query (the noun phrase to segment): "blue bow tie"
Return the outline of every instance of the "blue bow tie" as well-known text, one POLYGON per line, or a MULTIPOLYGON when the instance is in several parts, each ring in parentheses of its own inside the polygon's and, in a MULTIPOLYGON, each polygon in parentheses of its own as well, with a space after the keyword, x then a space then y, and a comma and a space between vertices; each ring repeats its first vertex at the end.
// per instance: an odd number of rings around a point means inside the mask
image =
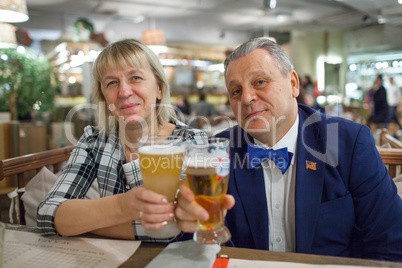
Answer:
POLYGON ((263 148, 258 146, 255 146, 248 144, 248 156, 250 168, 254 168, 259 165, 267 159, 271 159, 282 172, 283 175, 289 167, 294 153, 288 152, 287 146, 283 148, 276 150, 263 148))

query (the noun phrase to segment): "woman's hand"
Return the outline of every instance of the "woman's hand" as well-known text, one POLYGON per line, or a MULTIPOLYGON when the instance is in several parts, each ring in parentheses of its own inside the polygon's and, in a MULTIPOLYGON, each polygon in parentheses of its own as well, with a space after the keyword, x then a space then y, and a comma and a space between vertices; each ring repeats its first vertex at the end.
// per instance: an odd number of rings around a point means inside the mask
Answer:
POLYGON ((134 187, 134 188, 123 194, 121 199, 120 206, 122 210, 123 215, 127 215, 129 217, 129 221, 133 220, 138 221, 143 225, 144 229, 151 230, 157 230, 161 229, 166 225, 168 220, 174 219, 174 203, 168 203, 167 198, 164 196, 156 193, 143 187, 134 187))
MULTIPOLYGON (((175 211, 176 219, 178 223, 180 229, 184 232, 192 233, 196 231, 197 227, 197 219, 206 220, 210 217, 207 211, 195 201, 195 197, 191 190, 183 180, 179 188, 179 192, 177 200, 177 205, 175 211)), ((226 214, 226 210, 230 209, 235 205, 235 201, 232 195, 226 195, 225 197, 223 206, 226 214)))

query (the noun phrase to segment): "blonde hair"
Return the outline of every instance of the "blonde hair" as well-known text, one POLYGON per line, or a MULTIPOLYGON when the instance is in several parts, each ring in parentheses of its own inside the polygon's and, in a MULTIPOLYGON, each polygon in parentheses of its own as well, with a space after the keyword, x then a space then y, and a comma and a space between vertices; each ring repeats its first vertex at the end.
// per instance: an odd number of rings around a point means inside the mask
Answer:
POLYGON ((102 132, 106 134, 110 131, 116 130, 118 126, 118 122, 106 106, 106 101, 101 90, 101 80, 106 70, 110 68, 115 69, 119 68, 124 69, 128 67, 147 68, 151 69, 161 90, 162 96, 161 100, 156 100, 156 117, 158 125, 162 125, 176 119, 176 115, 170 101, 170 91, 168 81, 164 69, 155 53, 142 43, 134 39, 125 39, 109 45, 100 53, 95 62, 92 69, 93 81, 93 93, 92 97, 93 103, 99 107, 97 115, 97 124, 102 132), (108 119, 113 118, 112 122, 108 119))

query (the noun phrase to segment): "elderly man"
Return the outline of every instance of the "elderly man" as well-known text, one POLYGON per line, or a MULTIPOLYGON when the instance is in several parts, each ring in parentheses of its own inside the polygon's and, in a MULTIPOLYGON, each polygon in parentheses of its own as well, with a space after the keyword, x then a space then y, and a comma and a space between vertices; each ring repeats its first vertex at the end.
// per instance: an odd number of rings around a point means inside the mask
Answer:
MULTIPOLYGON (((231 138, 231 166, 228 192, 224 205, 228 210, 225 223, 232 233, 232 240, 227 244, 232 246, 280 251, 377 259, 402 260, 402 200, 397 194, 396 186, 390 177, 375 146, 375 142, 368 127, 336 117, 328 117, 306 106, 297 104, 296 99, 299 93, 299 81, 288 56, 279 45, 265 38, 256 38, 241 45, 225 60, 225 77, 231 105, 239 125, 225 131, 217 136, 231 138)), ((197 219, 208 219, 208 213, 194 201, 194 196, 186 185, 181 185, 176 213, 181 229, 186 232, 195 232, 197 219)))

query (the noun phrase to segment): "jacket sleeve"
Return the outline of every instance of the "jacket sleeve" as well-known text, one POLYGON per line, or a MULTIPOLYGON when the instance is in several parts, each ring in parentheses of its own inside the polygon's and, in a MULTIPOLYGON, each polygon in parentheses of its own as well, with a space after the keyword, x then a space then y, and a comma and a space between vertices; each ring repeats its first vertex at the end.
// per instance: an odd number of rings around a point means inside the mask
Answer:
POLYGON ((402 261, 402 200, 398 195, 396 186, 383 163, 381 157, 376 149, 375 142, 370 131, 367 127, 363 126, 360 130, 353 151, 351 168, 350 173, 351 174, 348 187, 352 195, 353 199, 355 214, 355 223, 356 233, 354 237, 356 244, 361 249, 355 249, 355 251, 359 251, 362 258, 402 261))

